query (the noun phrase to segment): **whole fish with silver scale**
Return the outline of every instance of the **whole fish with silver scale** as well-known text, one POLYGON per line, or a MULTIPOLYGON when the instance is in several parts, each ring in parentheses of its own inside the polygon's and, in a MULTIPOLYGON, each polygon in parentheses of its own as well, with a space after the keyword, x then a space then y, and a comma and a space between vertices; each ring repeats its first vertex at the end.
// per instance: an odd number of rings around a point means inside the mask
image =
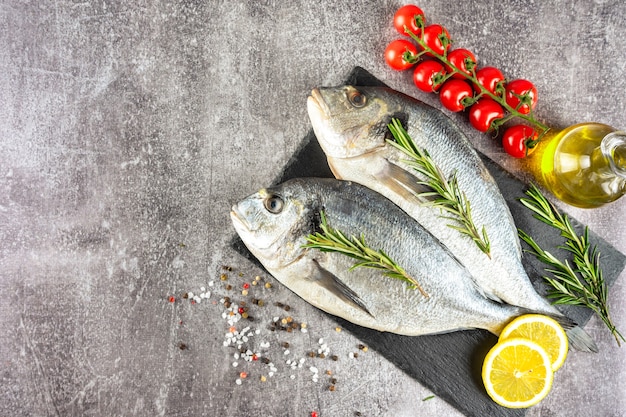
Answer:
MULTIPOLYGON (((360 184, 332 179, 303 178, 291 180, 271 188, 263 189, 232 206, 231 216, 234 227, 244 243, 251 252, 276 279, 315 307, 359 325, 378 330, 413 336, 447 332, 471 328, 483 328, 497 335, 512 318, 529 311, 522 308, 488 299, 465 267, 427 231, 388 199, 360 184), (308 235, 319 231, 322 210, 329 226, 342 232, 347 236, 363 236, 369 247, 383 251, 417 281, 426 294, 411 288, 405 282, 384 276, 381 271, 363 267, 352 269, 355 260, 343 254, 306 247, 308 235)), ((569 328, 575 325, 561 316, 564 327, 569 328)))
MULTIPOLYGON (((326 156, 331 169, 337 178, 360 183, 392 200, 444 244, 469 271, 487 296, 492 299, 548 315, 562 317, 561 313, 544 298, 536 292, 522 265, 520 244, 515 225, 507 205, 494 180, 467 138, 445 114, 411 97, 385 87, 359 87, 347 86, 314 89, 308 99, 307 107, 315 134, 326 156), (441 209, 420 198, 419 194, 432 190, 419 184, 418 174, 406 162, 408 157, 385 140, 392 138, 387 127, 393 117, 400 119, 417 146, 427 151, 447 178, 455 173, 460 189, 468 198, 474 223, 480 231, 484 226, 490 242, 490 255, 483 253, 471 238, 450 227, 450 220, 443 217, 441 209)), ((594 341, 581 328, 577 327, 568 332, 573 347, 586 351, 598 351, 594 341)))

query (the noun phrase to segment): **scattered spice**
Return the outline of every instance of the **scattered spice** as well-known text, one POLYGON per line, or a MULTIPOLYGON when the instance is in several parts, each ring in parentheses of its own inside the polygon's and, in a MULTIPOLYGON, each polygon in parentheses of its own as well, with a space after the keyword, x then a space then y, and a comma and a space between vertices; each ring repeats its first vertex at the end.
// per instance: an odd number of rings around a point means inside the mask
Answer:
POLYGON ((175 296, 169 296, 168 300, 170 303, 174 303, 176 300, 175 296))
MULTIPOLYGON (((286 315, 294 312, 294 307, 279 301, 269 301, 276 307, 287 313, 285 316, 278 315, 272 318, 265 331, 263 327, 255 329, 248 325, 241 326, 241 320, 245 319, 252 322, 255 308, 269 305, 268 299, 260 299, 258 291, 266 291, 259 284, 260 281, 266 290, 272 287, 271 283, 257 275, 251 280, 234 282, 224 271, 219 278, 225 283, 215 291, 222 292, 222 298, 211 304, 223 307, 221 314, 226 323, 226 330, 223 345, 231 349, 230 354, 232 354, 231 365, 237 370, 236 385, 244 385, 245 379, 250 379, 251 371, 256 370, 254 381, 265 382, 278 374, 281 367, 274 364, 270 358, 272 346, 269 341, 255 339, 254 336, 270 331, 280 331, 291 333, 295 330, 304 333, 309 332, 307 323, 298 321, 293 315, 286 315), (241 287, 241 295, 231 293, 227 297, 225 292, 241 287)), ((284 360, 283 369, 291 370, 289 379, 296 379, 299 368, 308 368, 313 382, 319 382, 320 371, 314 362, 321 359, 330 358, 337 362, 338 355, 330 355, 330 349, 322 337, 318 339, 318 347, 310 351, 304 351, 303 357, 297 357, 296 348, 289 350, 294 344, 285 336, 286 340, 275 342, 282 347, 284 360)), ((210 297, 215 283, 210 282, 196 293, 189 291, 179 296, 167 296, 168 301, 173 302, 185 299, 194 304, 210 297)), ((333 378, 328 390, 334 391, 336 380, 333 378)), ((182 350, 188 349, 187 344, 181 343, 177 345, 182 350)), ((326 369, 325 374, 329 377, 333 375, 332 369, 326 369)), ((223 266, 225 271, 233 271, 232 267, 223 266)), ((241 278, 244 274, 234 270, 241 278)), ((342 329, 337 327, 338 333, 342 329)))

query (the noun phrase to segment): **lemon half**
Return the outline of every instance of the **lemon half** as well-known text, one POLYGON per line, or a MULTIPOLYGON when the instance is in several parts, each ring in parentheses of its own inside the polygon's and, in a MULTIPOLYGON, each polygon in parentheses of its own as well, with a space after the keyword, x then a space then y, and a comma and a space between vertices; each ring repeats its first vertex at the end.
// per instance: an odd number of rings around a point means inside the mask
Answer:
POLYGON ((553 319, 547 316, 538 314, 528 314, 516 318, 505 327, 502 332, 499 339, 501 341, 509 338, 518 337, 528 339, 537 343, 548 353, 552 364, 552 370, 555 371, 559 369, 565 361, 568 351, 568 341, 566 333, 561 326, 553 319))
POLYGON ((550 391, 553 380, 552 362, 547 352, 536 342, 523 338, 514 337, 500 341, 488 353, 483 364, 482 377, 487 393, 496 403, 509 408, 527 408, 540 402, 550 391))

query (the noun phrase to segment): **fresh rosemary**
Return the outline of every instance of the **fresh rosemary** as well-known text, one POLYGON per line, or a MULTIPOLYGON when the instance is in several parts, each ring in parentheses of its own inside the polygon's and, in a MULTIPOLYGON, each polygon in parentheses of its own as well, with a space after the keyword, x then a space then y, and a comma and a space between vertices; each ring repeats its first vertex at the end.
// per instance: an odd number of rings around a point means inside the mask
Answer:
POLYGON ((588 237, 588 227, 585 227, 583 235, 578 235, 566 214, 562 214, 546 199, 534 184, 526 192, 529 198, 520 198, 522 204, 534 212, 534 217, 543 222, 559 230, 566 243, 559 247, 573 254, 573 266, 567 261, 558 260, 555 256, 539 247, 535 240, 522 230, 518 230, 521 239, 529 245, 531 249, 527 251, 547 265, 546 272, 551 273, 552 277, 544 276, 544 278, 552 288, 548 296, 553 299, 555 304, 582 305, 591 309, 599 316, 614 336, 619 346, 626 340, 613 323, 610 316, 608 306, 608 288, 604 279, 600 265, 600 254, 595 246, 591 246, 588 237))
POLYGON ((388 126, 395 140, 388 140, 389 144, 397 148, 410 158, 406 163, 427 179, 416 181, 420 184, 429 187, 432 191, 418 194, 422 197, 435 197, 428 204, 438 207, 452 215, 444 217, 455 222, 447 225, 463 234, 468 236, 475 242, 479 249, 490 257, 490 244, 484 225, 480 233, 474 223, 471 214, 471 204, 465 195, 459 188, 455 172, 447 179, 425 149, 420 149, 414 142, 399 120, 394 118, 388 126))
POLYGON ((381 250, 377 251, 368 247, 362 234, 359 238, 354 237, 348 238, 340 231, 329 226, 327 222, 325 214, 322 210, 320 213, 321 221, 320 228, 322 232, 317 232, 313 234, 309 234, 306 238, 308 242, 304 247, 317 249, 324 252, 338 252, 357 260, 350 270, 360 267, 367 267, 383 271, 384 275, 390 278, 398 279, 407 283, 411 289, 418 289, 425 298, 429 296, 415 279, 408 275, 405 270, 381 250))

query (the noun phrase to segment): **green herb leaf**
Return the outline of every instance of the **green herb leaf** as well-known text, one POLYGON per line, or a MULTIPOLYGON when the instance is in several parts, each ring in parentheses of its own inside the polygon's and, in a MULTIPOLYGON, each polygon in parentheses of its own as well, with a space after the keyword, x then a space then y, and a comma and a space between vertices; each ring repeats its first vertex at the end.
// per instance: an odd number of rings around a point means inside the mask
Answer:
POLYGON ((386 253, 381 250, 375 250, 367 246, 363 234, 358 238, 354 237, 348 238, 340 231, 329 226, 327 222, 325 214, 321 210, 320 215, 321 219, 320 232, 308 235, 306 239, 309 243, 302 246, 306 248, 313 248, 325 252, 334 252, 341 253, 358 261, 349 269, 352 270, 361 267, 377 269, 383 271, 383 275, 394 279, 398 279, 407 283, 411 289, 418 289, 425 298, 429 296, 414 278, 408 275, 404 269, 390 258, 386 253))
POLYGON ((547 265, 546 271, 553 275, 543 277, 552 288, 548 295, 553 300, 554 304, 569 305, 583 305, 594 311, 603 321, 615 338, 618 346, 626 340, 613 323, 610 316, 607 302, 608 290, 600 265, 600 255, 596 247, 592 247, 588 238, 588 227, 585 227, 583 235, 578 235, 566 214, 562 214, 546 199, 534 184, 526 192, 529 198, 520 198, 521 203, 533 212, 535 218, 560 231, 561 235, 566 241, 560 248, 565 250, 572 254, 573 267, 566 261, 561 261, 548 252, 539 247, 532 237, 523 231, 518 229, 520 238, 530 246, 528 252, 547 265))
POLYGON ((471 205, 465 194, 461 191, 455 173, 448 179, 434 162, 426 150, 418 147, 404 128, 399 120, 394 118, 388 126, 393 136, 395 141, 388 140, 387 142, 401 151, 411 159, 404 161, 426 179, 418 180, 419 184, 429 187, 433 192, 420 193, 418 197, 437 197, 428 203, 445 211, 452 216, 443 216, 455 223, 447 225, 463 234, 467 235, 475 242, 479 249, 490 257, 490 244, 485 227, 479 230, 474 223, 471 214, 471 205))

